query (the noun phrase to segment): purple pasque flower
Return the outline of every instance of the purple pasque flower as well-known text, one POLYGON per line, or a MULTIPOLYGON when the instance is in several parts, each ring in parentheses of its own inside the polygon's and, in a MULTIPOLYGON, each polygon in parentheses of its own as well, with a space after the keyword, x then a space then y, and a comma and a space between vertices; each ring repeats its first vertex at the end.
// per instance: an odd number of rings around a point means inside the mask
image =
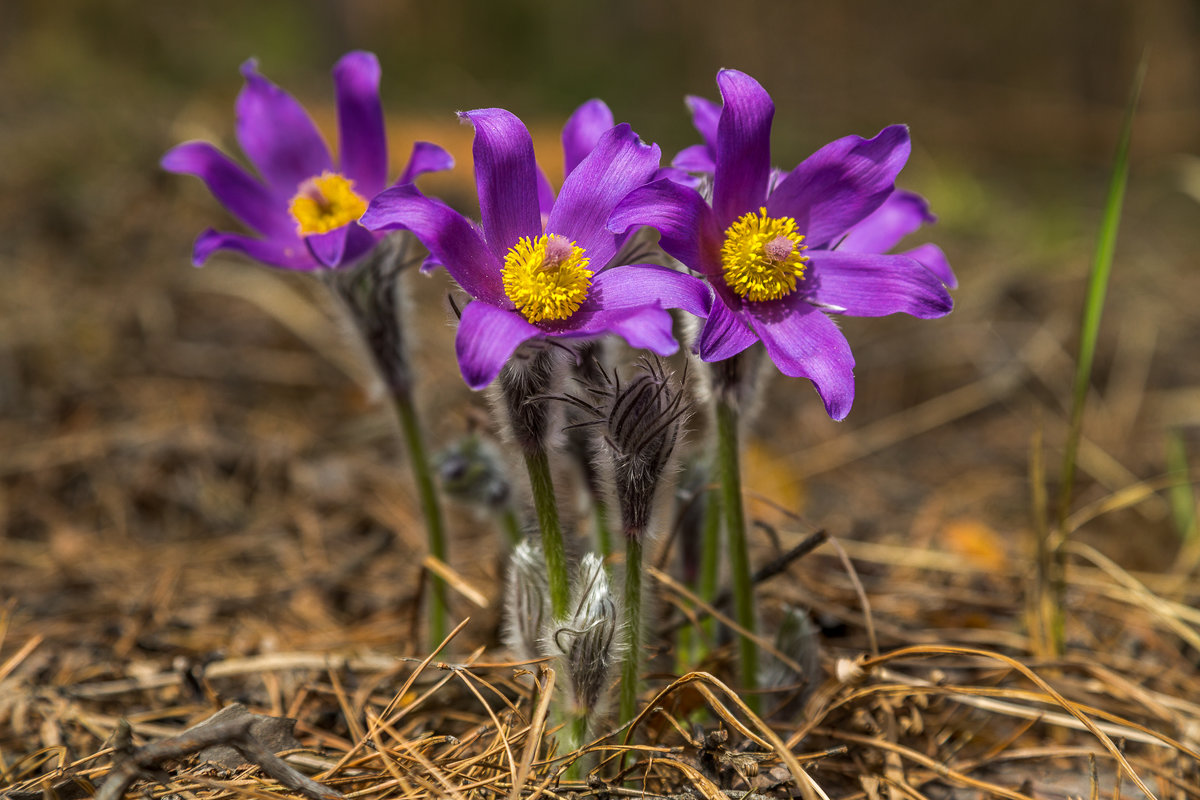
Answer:
MULTIPOLYGON (((924 225, 936 222, 937 218, 930 211, 928 202, 918 194, 896 189, 880 207, 857 224, 837 245, 837 249, 845 252, 882 253, 890 251, 905 237, 924 225)), ((694 125, 703 142, 681 150, 672 161, 673 167, 684 173, 701 177, 692 185, 701 186, 705 180, 711 181, 716 169, 717 135, 722 106, 700 96, 686 96, 685 101, 691 113, 694 125)), ((936 244, 927 243, 901 253, 920 262, 934 273, 948 288, 957 288, 957 281, 944 253, 936 244)), ((787 174, 773 168, 769 181, 769 190, 787 174)))
POLYGON ((411 185, 394 187, 375 197, 361 222, 371 230, 408 229, 430 250, 431 263, 444 266, 462 289, 475 298, 463 310, 455 342, 463 378, 472 389, 482 389, 494 379, 519 345, 535 337, 592 337, 611 332, 622 336, 630 345, 667 356, 678 349, 667 308, 679 307, 703 315, 711 301, 708 287, 689 275, 652 265, 610 264, 629 235, 612 233, 605 227, 613 208, 626 194, 654 177, 661 157, 657 146, 643 144, 627 124, 611 126, 611 113, 596 100, 573 115, 563 135, 567 174, 557 198, 537 167, 530 133, 516 116, 502 109, 483 109, 460 114, 475 127, 473 152, 482 226, 478 226, 439 200, 424 195, 411 185))
MULTIPOLYGON (((199 267, 216 250, 234 250, 270 266, 299 270, 334 268, 351 263, 373 248, 380 237, 357 224, 370 199, 386 187, 388 164, 384 119, 379 93, 380 67, 374 54, 355 51, 343 56, 334 67, 341 163, 336 163, 309 115, 293 97, 258 73, 254 59, 240 67, 246 83, 237 99, 235 132, 239 145, 262 179, 258 180, 208 142, 191 141, 171 149, 160 162, 164 170, 201 177, 218 200, 259 237, 207 230, 195 240, 193 262, 199 267)), ((409 183, 422 173, 450 168, 454 161, 443 148, 424 142, 417 142, 398 183, 409 183)))
POLYGON ((841 246, 845 238, 893 196, 895 179, 911 150, 906 126, 888 126, 874 138, 847 137, 826 145, 791 171, 772 181, 769 138, 774 109, 770 96, 753 78, 732 69, 717 74, 724 105, 716 122, 714 171, 711 206, 696 189, 661 179, 631 192, 616 208, 609 225, 616 232, 647 224, 660 232, 660 245, 671 255, 707 278, 716 296, 695 346, 703 361, 723 361, 761 340, 770 358, 785 375, 812 379, 831 418, 843 420, 853 403, 853 358, 848 343, 829 315, 878 316, 902 312, 926 319, 948 314, 953 304, 941 279, 911 256, 848 251, 841 246))

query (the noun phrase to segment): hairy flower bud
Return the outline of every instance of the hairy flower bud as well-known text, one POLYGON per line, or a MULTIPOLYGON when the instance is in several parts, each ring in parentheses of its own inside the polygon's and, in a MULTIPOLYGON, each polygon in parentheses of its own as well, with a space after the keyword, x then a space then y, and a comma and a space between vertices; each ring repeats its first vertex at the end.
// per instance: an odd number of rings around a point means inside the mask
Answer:
POLYGON ((608 683, 610 670, 622 657, 625 646, 618 600, 610 590, 608 575, 601 558, 593 554, 586 554, 581 561, 572 588, 571 615, 557 625, 548 643, 553 654, 562 662, 569 680, 576 709, 588 714, 597 710, 608 683))
POLYGON ((513 437, 522 451, 527 454, 543 449, 549 434, 550 409, 547 402, 547 396, 552 387, 555 370, 556 353, 552 344, 546 340, 530 340, 521 346, 505 365, 499 375, 500 394, 513 437))
POLYGON ((543 628, 550 619, 549 587, 543 556, 539 546, 525 540, 514 547, 510 560, 505 603, 505 642, 518 658, 530 660, 546 656, 543 638, 543 628))
POLYGON ((382 239, 369 254, 356 264, 323 274, 334 294, 340 299, 361 336, 381 377, 392 395, 405 396, 411 392, 412 376, 404 324, 406 298, 400 278, 403 269, 416 261, 412 246, 414 239, 406 232, 396 232, 382 239))

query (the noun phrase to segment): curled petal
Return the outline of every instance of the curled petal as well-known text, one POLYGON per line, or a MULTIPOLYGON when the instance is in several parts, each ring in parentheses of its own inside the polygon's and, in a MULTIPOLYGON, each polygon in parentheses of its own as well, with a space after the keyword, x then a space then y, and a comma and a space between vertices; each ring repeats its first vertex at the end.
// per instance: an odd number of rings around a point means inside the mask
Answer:
POLYGON ((238 234, 221 232, 210 229, 198 236, 193 249, 193 264, 201 267, 213 252, 220 250, 228 250, 236 252, 267 265, 291 270, 308 271, 322 268, 322 264, 315 260, 301 241, 297 238, 291 241, 281 242, 277 240, 258 239, 238 234))
POLYGON ((574 111, 564 126, 562 133, 562 144, 565 162, 564 175, 569 175, 582 160, 590 153, 604 133, 614 126, 615 122, 612 112, 604 102, 598 99, 593 99, 586 102, 574 111))
POLYGON ((507 251, 522 237, 537 237, 542 231, 538 200, 537 169, 531 137, 523 123, 514 115, 504 109, 483 109, 460 114, 475 126, 473 152, 481 216, 486 243, 498 258, 503 259, 507 251))
POLYGON ((525 320, 518 312, 506 310, 481 301, 470 302, 464 309, 457 332, 455 346, 462 376, 469 387, 474 390, 483 389, 494 380, 518 346, 524 342, 541 334, 539 329, 525 320))
POLYGON ((702 138, 703 146, 709 151, 710 161, 717 148, 718 128, 722 107, 718 104, 699 96, 690 95, 685 98, 685 102, 691 113, 694 126, 702 138))
POLYGON ((609 220, 608 229, 621 234, 637 227, 649 226, 659 231, 661 248, 690 268, 712 278, 721 274, 720 254, 721 238, 712 210, 697 191, 667 179, 660 179, 634 190, 618 204, 609 220))
POLYGON ((341 165, 342 173, 354 182, 356 191, 368 199, 381 191, 386 184, 388 169, 385 125, 379 90, 381 69, 375 54, 361 51, 347 53, 338 61, 333 70, 337 102, 341 165))
POLYGON ((214 196, 241 221, 267 236, 295 238, 295 221, 285 212, 283 207, 267 188, 212 145, 205 142, 194 141, 182 144, 168 151, 161 160, 161 166, 168 171, 196 176, 205 182, 214 196))
POLYGON ((837 249, 848 252, 875 253, 886 253, 894 247, 907 235, 917 230, 923 225, 935 222, 937 217, 930 212, 928 202, 921 196, 912 192, 897 190, 890 194, 880 207, 855 226, 837 245, 837 249))
POLYGON ((352 263, 372 249, 376 243, 376 237, 356 222, 353 222, 327 233, 307 236, 304 241, 314 258, 323 265, 333 269, 352 263))
POLYGON ((242 65, 241 71, 246 83, 236 102, 236 137, 242 149, 278 198, 284 200, 290 199, 304 180, 333 169, 333 163, 326 145, 306 111, 293 97, 258 73, 255 61, 251 60, 242 65))
POLYGON ((717 130, 716 167, 713 191, 713 208, 719 225, 723 229, 745 212, 758 209, 765 201, 770 170, 770 135, 774 106, 770 96, 757 81, 742 72, 725 69, 718 74, 718 82, 724 102, 717 130))
POLYGON ((823 147, 799 165, 779 183, 767 201, 766 207, 770 216, 789 216, 795 219, 799 230, 805 233, 809 247, 821 247, 839 238, 881 206, 893 190, 896 177, 907 161, 911 148, 907 126, 894 125, 884 129, 875 137, 869 140, 856 136, 844 137, 823 147))
POLYGON ((805 377, 813 382, 830 417, 835 420, 843 420, 852 406, 854 395, 854 359, 847 342, 839 329, 826 315, 801 300, 757 304, 753 312, 755 331, 761 339, 771 360, 782 373, 791 377, 805 377))
POLYGON ((811 265, 814 287, 807 297, 819 303, 837 307, 850 316, 871 317, 903 312, 925 319, 943 316, 952 309, 953 302, 941 280, 930 270, 914 259, 900 255, 881 255, 818 250, 811 252, 811 265))
POLYGON ((943 251, 936 244, 926 243, 901 254, 919 262, 941 280, 944 285, 951 289, 957 288, 957 280, 943 251))
POLYGON ((564 235, 585 249, 594 269, 604 266, 616 253, 625 237, 608 231, 606 225, 614 208, 629 192, 650 180, 659 166, 660 152, 657 146, 643 144, 629 126, 623 123, 604 133, 594 148, 566 178, 546 224, 546 232, 564 235))
POLYGON ((462 215, 439 200, 424 196, 412 183, 388 188, 374 198, 360 221, 368 230, 386 230, 405 229, 411 231, 431 253, 431 258, 446 268, 463 289, 475 298, 497 305, 508 303, 500 278, 501 266, 484 241, 478 229, 462 215))
POLYGON ((706 283, 697 278, 669 268, 648 264, 611 267, 595 276, 583 310, 592 308, 621 309, 653 306, 682 309, 696 316, 706 316, 713 302, 711 292, 706 283))
POLYGON ((422 141, 416 141, 413 146, 409 160, 400 176, 394 185, 399 185, 413 182, 420 176, 427 173, 451 169, 454 165, 454 159, 445 149, 433 143, 422 141))
POLYGON ((760 339, 743 321, 739 315, 719 300, 713 303, 695 346, 696 351, 704 361, 712 362, 725 360, 739 354, 760 339))

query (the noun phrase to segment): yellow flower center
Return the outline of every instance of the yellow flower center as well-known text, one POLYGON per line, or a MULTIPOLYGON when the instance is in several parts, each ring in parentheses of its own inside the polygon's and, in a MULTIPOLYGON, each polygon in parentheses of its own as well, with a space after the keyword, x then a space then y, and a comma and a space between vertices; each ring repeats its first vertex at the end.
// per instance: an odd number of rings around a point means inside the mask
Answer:
POLYGON ((589 262, 584 249, 563 237, 543 235, 534 239, 523 237, 506 253, 502 275, 503 286, 506 294, 525 318, 533 324, 543 320, 562 320, 571 317, 578 309, 587 296, 594 273, 586 268, 589 262))
POLYGON ((740 217, 726 231, 720 255, 726 284, 738 295, 750 301, 776 300, 786 296, 796 289, 797 281, 803 279, 808 257, 801 254, 807 247, 803 242, 804 236, 796 231, 796 222, 792 217, 769 218, 764 207, 758 213, 750 212, 740 217))
POLYGON ((328 171, 302 182, 288 209, 297 223, 298 233, 302 236, 327 233, 359 219, 367 209, 367 201, 353 190, 353 182, 340 174, 328 171))

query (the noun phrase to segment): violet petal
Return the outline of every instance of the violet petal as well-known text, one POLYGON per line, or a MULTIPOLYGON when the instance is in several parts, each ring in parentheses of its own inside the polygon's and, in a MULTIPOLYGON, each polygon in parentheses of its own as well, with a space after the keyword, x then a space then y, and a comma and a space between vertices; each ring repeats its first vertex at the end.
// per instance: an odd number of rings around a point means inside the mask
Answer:
POLYGON ((943 251, 935 244, 927 243, 901 253, 919 262, 936 276, 950 289, 957 288, 958 284, 956 277, 943 251))
POLYGON ((665 251, 688 267, 713 279, 721 274, 720 254, 721 233, 717 228, 712 210, 696 190, 665 179, 660 179, 634 190, 618 204, 609 220, 608 227, 619 234, 644 225, 655 228, 660 234, 660 245, 665 251))
POLYGON ((333 162, 325 143, 308 114, 292 96, 259 74, 254 59, 242 64, 241 70, 246 82, 236 101, 236 136, 240 146, 277 198, 288 202, 303 181, 333 169, 333 162))
POLYGON ((562 131, 562 144, 564 155, 564 176, 570 174, 575 168, 594 148, 602 135, 616 124, 612 112, 602 100, 592 99, 579 106, 568 119, 562 131))
POLYGON ((920 318, 935 318, 948 314, 954 304, 942 281, 930 270, 917 261, 903 255, 885 255, 817 250, 810 253, 810 268, 814 287, 806 296, 816 302, 837 307, 849 316, 872 317, 904 312, 920 318))
POLYGON ((559 234, 575 242, 586 251, 594 270, 600 269, 615 255, 626 236, 612 233, 606 227, 613 208, 631 191, 650 180, 659 166, 660 152, 657 145, 644 145, 628 124, 622 123, 603 134, 594 148, 566 178, 546 224, 547 233, 559 234))
POLYGON ((171 172, 194 175, 204 181, 213 195, 232 213, 245 224, 269 237, 277 237, 298 240, 295 221, 286 211, 284 206, 265 187, 229 158, 207 142, 193 141, 176 146, 166 153, 160 162, 162 167, 171 172))
POLYGON ((223 232, 210 229, 200 234, 193 247, 193 264, 200 267, 217 250, 228 250, 240 253, 252 259, 271 266, 300 271, 309 271, 318 269, 323 266, 314 259, 302 242, 298 239, 287 242, 258 239, 239 234, 223 232))
POLYGON ((741 319, 739 315, 719 300, 713 303, 694 348, 704 361, 721 361, 737 355, 758 341, 758 337, 741 319))
POLYGON ((837 249, 848 252, 877 253, 886 253, 898 244, 905 236, 916 231, 923 225, 935 222, 937 217, 930 212, 928 202, 916 193, 900 190, 896 190, 889 195, 882 205, 855 226, 838 242, 837 249))
POLYGON ((539 329, 527 321, 517 312, 502 309, 481 300, 470 303, 464 308, 457 333, 455 346, 462 376, 472 390, 482 390, 494 380, 518 346, 524 342, 541 334, 539 329))
POLYGON ((507 252, 522 237, 538 237, 542 231, 538 200, 537 169, 531 137, 523 123, 514 115, 503 109, 493 108, 460 113, 475 126, 473 152, 481 216, 486 243, 498 259, 503 260, 507 252))
POLYGON ((399 185, 413 182, 420 176, 427 173, 451 169, 454 165, 454 159, 445 149, 438 145, 423 141, 416 141, 413 145, 410 157, 404 169, 394 185, 399 185))
POLYGON ((823 147, 799 165, 778 184, 766 203, 768 214, 775 217, 787 216, 795 219, 798 229, 805 234, 810 248, 825 246, 840 237, 881 206, 893 191, 895 179, 907 160, 911 147, 907 126, 895 125, 884 129, 875 137, 869 140, 856 136, 844 137, 823 147))
POLYGON ((379 90, 381 72, 378 60, 374 54, 362 51, 355 51, 347 54, 338 61, 333 70, 337 102, 341 174, 354 182, 355 192, 368 199, 383 189, 387 182, 388 160, 385 125, 379 90))
POLYGON ((836 325, 824 314, 800 300, 793 300, 790 304, 785 301, 757 305, 754 312, 755 330, 763 342, 769 357, 785 376, 808 378, 813 382, 831 419, 842 420, 848 414, 854 399, 854 359, 846 339, 836 325))
POLYGON ((723 230, 743 214, 756 210, 765 203, 770 168, 770 136, 774 105, 769 95, 756 80, 742 72, 726 69, 718 73, 718 82, 724 102, 718 126, 716 162, 712 204, 719 227, 723 230))
POLYGON ((375 197, 360 221, 368 230, 386 230, 405 229, 411 231, 431 253, 432 257, 446 268, 463 289, 474 297, 496 305, 508 304, 501 280, 501 264, 487 246, 478 228, 459 213, 439 200, 425 196, 412 184, 403 184, 386 190, 375 197))

